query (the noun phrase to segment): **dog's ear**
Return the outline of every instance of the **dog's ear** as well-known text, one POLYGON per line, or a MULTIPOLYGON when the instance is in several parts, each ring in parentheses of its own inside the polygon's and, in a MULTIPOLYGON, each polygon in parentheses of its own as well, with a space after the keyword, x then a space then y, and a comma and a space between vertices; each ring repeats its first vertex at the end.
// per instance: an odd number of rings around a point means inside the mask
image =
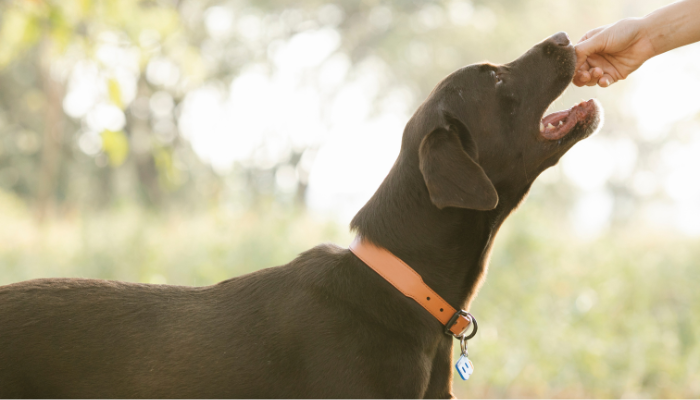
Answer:
POLYGON ((448 127, 438 127, 431 132, 422 140, 419 150, 419 166, 428 189, 432 203, 440 209, 447 207, 454 207, 478 210, 492 210, 498 205, 498 195, 496 189, 481 167, 464 149, 457 133, 448 124, 448 127))

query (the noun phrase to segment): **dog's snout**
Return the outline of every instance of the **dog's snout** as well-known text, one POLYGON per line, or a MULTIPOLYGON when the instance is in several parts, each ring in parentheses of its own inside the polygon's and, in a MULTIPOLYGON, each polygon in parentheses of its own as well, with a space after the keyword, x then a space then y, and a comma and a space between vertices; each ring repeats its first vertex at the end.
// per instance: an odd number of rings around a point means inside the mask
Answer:
POLYGON ((571 42, 566 32, 559 32, 549 38, 549 42, 550 41, 559 46, 565 47, 570 45, 572 43, 571 42))

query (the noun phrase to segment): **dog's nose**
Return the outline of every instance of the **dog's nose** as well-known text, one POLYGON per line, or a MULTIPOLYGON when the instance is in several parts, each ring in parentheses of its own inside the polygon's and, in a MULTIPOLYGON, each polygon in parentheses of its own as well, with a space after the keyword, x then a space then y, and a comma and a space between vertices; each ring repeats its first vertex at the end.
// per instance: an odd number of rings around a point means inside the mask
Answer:
POLYGON ((566 32, 558 32, 549 38, 550 41, 559 46, 566 47, 564 46, 568 46, 572 43, 571 42, 566 32))

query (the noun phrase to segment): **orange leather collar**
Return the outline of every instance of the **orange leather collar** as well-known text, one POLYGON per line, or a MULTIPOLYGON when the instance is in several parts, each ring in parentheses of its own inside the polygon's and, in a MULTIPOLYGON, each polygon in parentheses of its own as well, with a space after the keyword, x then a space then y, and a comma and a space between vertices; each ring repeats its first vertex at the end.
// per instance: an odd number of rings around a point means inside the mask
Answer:
POLYGON ((364 240, 358 235, 349 247, 356 256, 406 296, 412 298, 421 305, 446 327, 445 332, 453 334, 457 338, 464 336, 466 330, 471 323, 471 316, 463 310, 458 311, 450 305, 426 284, 418 273, 400 259, 387 250, 364 240))

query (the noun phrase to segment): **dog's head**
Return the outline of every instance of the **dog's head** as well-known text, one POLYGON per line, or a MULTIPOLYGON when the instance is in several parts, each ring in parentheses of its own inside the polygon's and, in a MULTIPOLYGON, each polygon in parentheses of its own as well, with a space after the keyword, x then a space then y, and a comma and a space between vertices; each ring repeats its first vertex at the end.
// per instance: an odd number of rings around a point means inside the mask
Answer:
POLYGON ((410 120, 405 129, 399 162, 418 163, 433 204, 439 208, 454 207, 477 210, 492 210, 500 203, 506 208, 513 208, 526 194, 535 178, 547 168, 557 163, 561 156, 576 143, 592 134, 598 127, 603 113, 595 100, 580 103, 567 110, 543 116, 549 105, 560 96, 572 80, 576 58, 574 49, 565 33, 558 33, 535 46, 515 61, 500 66, 488 63, 469 65, 453 73, 440 82, 410 120))

